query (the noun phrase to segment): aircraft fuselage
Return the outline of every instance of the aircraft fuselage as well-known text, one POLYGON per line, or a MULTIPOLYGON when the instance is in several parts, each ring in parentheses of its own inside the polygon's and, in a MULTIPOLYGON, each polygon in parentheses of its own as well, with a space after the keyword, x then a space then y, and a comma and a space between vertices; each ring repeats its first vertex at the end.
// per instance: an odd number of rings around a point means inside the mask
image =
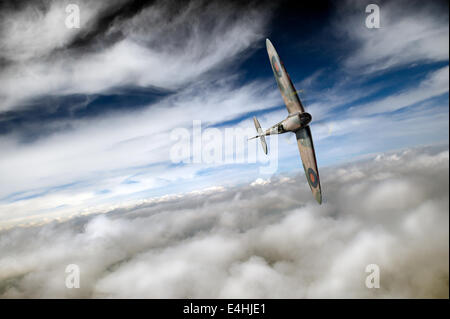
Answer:
POLYGON ((301 113, 300 111, 296 113, 290 114, 287 118, 280 122, 274 125, 266 130, 264 135, 268 135, 281 134, 288 132, 295 132, 302 128, 306 127, 310 123, 312 118, 310 114, 306 112, 301 113))

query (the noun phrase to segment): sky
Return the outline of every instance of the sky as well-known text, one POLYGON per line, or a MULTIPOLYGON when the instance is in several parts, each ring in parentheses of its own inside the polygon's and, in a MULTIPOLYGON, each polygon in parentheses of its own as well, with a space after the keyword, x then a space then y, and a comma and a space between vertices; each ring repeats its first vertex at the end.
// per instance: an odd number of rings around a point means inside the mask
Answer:
POLYGON ((0 277, 0 296, 5 297, 432 297, 448 297, 448 208, 449 36, 448 3, 444 1, 377 1, 380 11, 380 28, 367 28, 366 6, 372 1, 355 1, 302 3, 258 1, 50 1, 9 1, 0 5, 0 277), (268 137, 269 156, 264 155, 258 141, 246 139, 254 134, 253 115, 265 129, 288 116, 271 70, 264 39, 271 39, 312 119, 311 126, 322 185, 324 204, 316 207, 307 185, 293 134, 268 137), (362 287, 358 276, 346 273, 370 263, 364 249, 371 249, 392 280, 376 292, 362 287), (58 272, 72 261, 81 265, 91 282, 74 292, 58 284, 58 272), (81 28, 67 28, 67 4, 78 4, 81 28), (145 278, 140 289, 124 289, 131 275, 145 278), (331 259, 326 266, 317 249, 325 242, 331 243, 324 253, 331 259), (197 248, 212 252, 210 257, 196 255, 197 248), (224 251, 223 258, 211 259, 217 249, 224 251), (409 262, 416 266, 397 275, 409 262), (419 254, 426 250, 432 266, 419 254), (190 274, 197 284, 181 279, 190 274), (204 278, 194 268, 205 267, 204 278), (309 245, 302 241, 317 235, 309 245), (105 248, 114 247, 110 253, 102 253, 105 248), (273 279, 262 283, 260 276, 273 279), (416 274, 427 265, 430 270, 416 274), (99 259, 89 256, 98 251, 99 259), (120 293, 114 287, 125 286, 120 293), (30 237, 37 241, 28 246, 30 237))

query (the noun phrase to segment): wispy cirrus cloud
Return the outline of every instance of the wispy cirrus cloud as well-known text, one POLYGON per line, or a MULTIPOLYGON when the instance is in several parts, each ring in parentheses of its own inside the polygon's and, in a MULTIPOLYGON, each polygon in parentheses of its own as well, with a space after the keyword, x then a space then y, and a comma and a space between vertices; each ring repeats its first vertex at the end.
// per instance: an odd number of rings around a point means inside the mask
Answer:
POLYGON ((5 32, 0 41, 6 63, 0 74, 1 121, 7 126, 12 122, 12 129, 5 129, 0 137, 2 148, 0 196, 3 202, 0 214, 3 220, 23 220, 29 217, 59 211, 79 212, 88 206, 100 204, 112 199, 163 187, 175 180, 192 178, 201 167, 172 167, 169 151, 174 142, 170 138, 170 131, 177 127, 191 127, 193 119, 203 120, 205 125, 212 125, 232 119, 249 111, 274 106, 274 93, 266 92, 267 82, 259 80, 236 87, 239 73, 236 69, 242 58, 255 49, 256 41, 262 38, 270 15, 267 4, 230 4, 223 2, 192 1, 182 4, 171 2, 156 2, 135 8, 134 3, 114 2, 109 4, 86 1, 79 3, 81 14, 81 29, 70 30, 64 27, 65 3, 48 2, 25 3, 20 10, 8 9, 2 13, 5 17, 5 32), (92 117, 72 116, 71 108, 78 109, 93 107, 89 103, 99 95, 125 91, 129 88, 156 88, 168 93, 155 103, 146 102, 140 109, 115 112, 92 117), (28 123, 27 110, 33 111, 38 105, 41 120, 28 123), (51 116, 60 108, 68 108, 67 116, 60 118, 51 116), (69 100, 72 95, 86 96, 85 102, 77 100, 75 105, 69 100), (61 96, 57 106, 52 104, 51 96, 61 96), (41 98, 50 100, 41 107, 35 100, 41 98), (13 24, 7 21, 13 18, 18 22, 13 24))
MULTIPOLYGON (((265 6, 244 5, 245 10, 239 6, 198 1, 192 1, 184 4, 175 10, 175 4, 171 2, 157 2, 137 12, 129 19, 113 19, 109 28, 103 32, 104 36, 98 41, 104 41, 105 45, 93 42, 91 46, 94 50, 87 48, 70 48, 69 43, 77 36, 76 31, 82 34, 92 32, 88 30, 98 26, 90 20, 99 20, 106 6, 94 1, 80 2, 83 29, 67 29, 64 24, 65 10, 64 3, 49 2, 47 9, 32 3, 22 11, 16 12, 4 22, 8 27, 4 30, 6 36, 1 38, 0 45, 4 50, 4 58, 10 61, 0 74, 2 85, 0 89, 1 112, 11 110, 22 104, 26 104, 28 99, 46 95, 91 94, 102 92, 119 86, 158 87, 172 90, 187 84, 203 74, 216 68, 224 67, 254 45, 256 40, 260 39, 269 16, 265 6), (16 19, 16 23, 8 23, 9 19, 16 19), (108 43, 109 37, 116 41, 108 43)), ((108 3, 108 10, 120 4, 108 3)))
MULTIPOLYGON (((192 179, 196 172, 210 166, 204 163, 200 164, 176 167, 172 166, 170 151, 175 142, 171 137, 172 129, 181 128, 192 129, 193 119, 203 121, 203 126, 218 124, 242 114, 242 106, 246 105, 246 110, 259 110, 270 107, 276 104, 272 95, 264 93, 265 83, 253 83, 240 87, 235 87, 234 82, 221 79, 219 87, 214 83, 203 83, 167 97, 147 108, 129 113, 113 114, 99 118, 71 120, 66 124, 72 128, 63 132, 58 131, 31 143, 23 143, 20 134, 11 134, 0 137, 3 155, 0 161, 0 170, 2 177, 0 193, 4 203, 0 209, 0 214, 4 220, 26 218, 58 208, 60 213, 67 210, 71 213, 80 212, 87 206, 117 197, 164 186, 171 183, 192 179), (123 184, 129 179, 138 181, 134 184, 123 184), (97 192, 106 189, 107 193, 102 194, 97 192), (60 187, 74 183, 71 187, 60 187), (203 110, 198 112, 199 104, 203 110)), ((238 123, 234 126, 245 126, 249 123, 238 123)), ((218 167, 225 163, 216 163, 218 167)))
POLYGON ((116 10, 125 3, 125 0, 116 0, 107 2, 86 0, 76 2, 82 10, 80 17, 80 29, 70 29, 65 26, 65 21, 68 15, 66 11, 66 7, 73 2, 69 1, 57 1, 39 0, 37 1, 20 3, 16 6, 10 6, 4 4, 0 13, 0 40, 0 58, 4 59, 8 64, 43 59, 48 55, 59 49, 63 49, 71 45, 73 41, 84 36, 96 27, 101 17, 112 10, 116 10))
POLYGON ((436 97, 449 92, 449 67, 447 66, 434 71, 430 74, 418 84, 407 89, 403 92, 396 93, 376 101, 348 108, 348 112, 358 116, 363 115, 368 115, 393 112, 418 103, 434 97, 436 97))
POLYGON ((365 8, 371 1, 360 2, 350 1, 343 11, 344 13, 336 23, 339 32, 343 32, 356 46, 355 50, 349 56, 344 59, 344 64, 348 69, 365 74, 380 71, 384 71, 394 68, 403 67, 417 63, 427 63, 441 61, 448 61, 449 55, 449 40, 448 10, 443 9, 440 3, 427 2, 429 3, 394 1, 380 2, 380 29, 370 29, 365 26, 365 19, 367 15, 365 8), (347 19, 346 23, 342 23, 342 19, 347 19), (348 11, 353 12, 349 17, 348 11))

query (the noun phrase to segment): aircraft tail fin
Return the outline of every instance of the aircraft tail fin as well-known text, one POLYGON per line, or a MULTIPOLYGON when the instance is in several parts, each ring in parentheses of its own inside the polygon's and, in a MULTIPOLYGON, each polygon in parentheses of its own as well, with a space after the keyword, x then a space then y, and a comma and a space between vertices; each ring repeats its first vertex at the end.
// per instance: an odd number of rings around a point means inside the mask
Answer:
POLYGON ((253 117, 254 122, 256 130, 258 134, 258 135, 253 137, 249 139, 260 138, 262 147, 263 147, 263 151, 264 151, 266 155, 268 153, 267 144, 266 142, 264 133, 261 127, 259 122, 256 117, 253 117))

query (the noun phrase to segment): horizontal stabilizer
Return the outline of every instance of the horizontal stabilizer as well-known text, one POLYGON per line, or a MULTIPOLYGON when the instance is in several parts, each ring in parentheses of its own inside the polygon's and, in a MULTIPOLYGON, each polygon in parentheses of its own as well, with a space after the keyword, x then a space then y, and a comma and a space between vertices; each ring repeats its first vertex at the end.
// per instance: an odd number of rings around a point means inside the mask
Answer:
POLYGON ((258 137, 260 138, 264 153, 266 154, 268 153, 267 144, 265 138, 264 133, 261 127, 259 122, 256 117, 253 117, 254 122, 258 135, 250 139, 252 139, 258 137))

